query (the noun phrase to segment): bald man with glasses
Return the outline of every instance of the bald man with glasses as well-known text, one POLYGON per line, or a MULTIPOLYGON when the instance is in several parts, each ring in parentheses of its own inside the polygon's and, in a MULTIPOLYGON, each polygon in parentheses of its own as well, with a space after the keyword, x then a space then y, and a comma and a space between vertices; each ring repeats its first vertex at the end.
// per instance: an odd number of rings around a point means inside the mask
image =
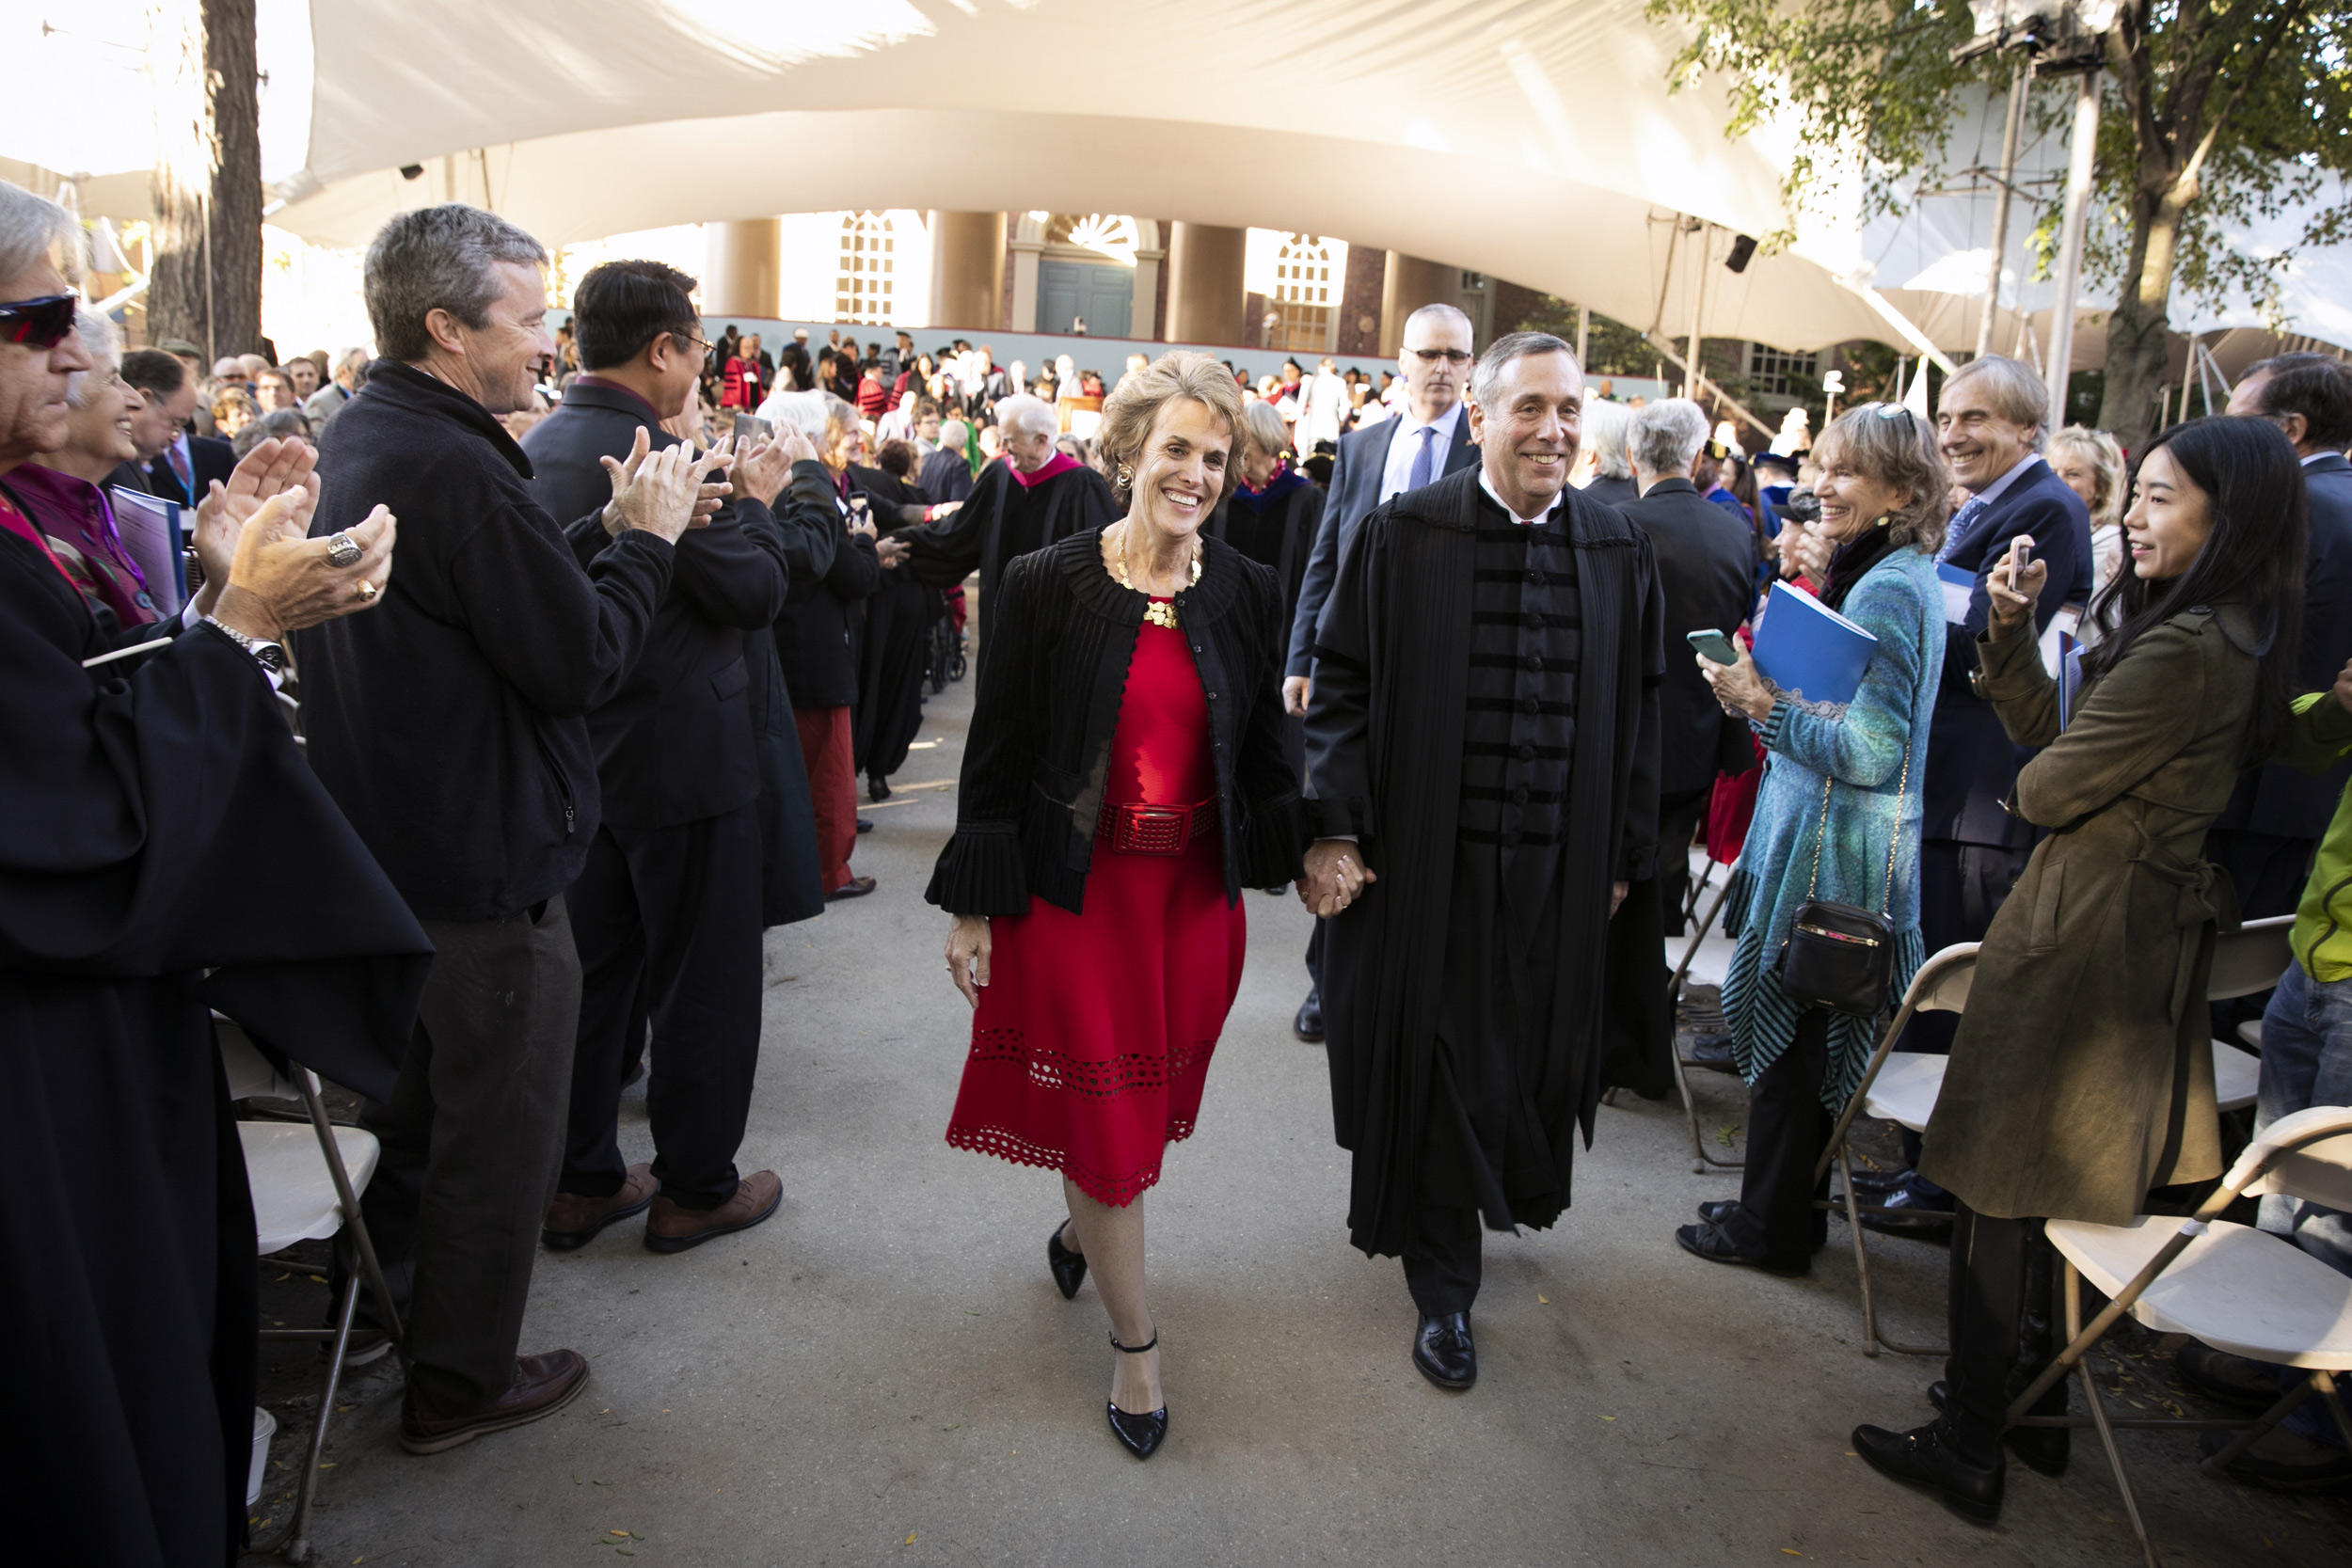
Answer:
MULTIPOLYGON (((1315 626, 1335 578, 1340 557, 1359 525, 1375 507, 1405 491, 1418 489, 1479 462, 1462 403, 1474 349, 1472 325, 1465 313, 1450 304, 1426 304, 1406 319, 1398 363, 1407 388, 1404 413, 1342 436, 1326 506, 1309 558, 1294 621, 1282 690, 1286 711, 1303 718, 1311 688, 1315 626)), ((1324 1039, 1321 986, 1323 929, 1319 921, 1306 958, 1313 984, 1293 1022, 1296 1037, 1313 1044, 1324 1039)))

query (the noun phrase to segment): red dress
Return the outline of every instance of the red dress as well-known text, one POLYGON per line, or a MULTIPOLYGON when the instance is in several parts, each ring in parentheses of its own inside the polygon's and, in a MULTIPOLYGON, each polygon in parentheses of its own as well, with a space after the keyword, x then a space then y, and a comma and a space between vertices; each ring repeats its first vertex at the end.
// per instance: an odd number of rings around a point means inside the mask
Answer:
POLYGON ((1216 800, 1207 710, 1200 680, 1183 633, 1145 622, 1139 628, 1113 742, 1104 813, 1078 915, 1033 898, 1028 913, 992 920, 991 979, 975 1012, 972 1045, 946 1138, 957 1147, 1060 1170, 1091 1197, 1120 1207, 1158 1181, 1165 1145, 1193 1132, 1211 1056, 1239 983, 1246 948, 1245 913, 1226 900, 1217 831, 1213 824, 1174 855, 1115 850, 1109 827, 1123 803, 1189 806, 1216 800))

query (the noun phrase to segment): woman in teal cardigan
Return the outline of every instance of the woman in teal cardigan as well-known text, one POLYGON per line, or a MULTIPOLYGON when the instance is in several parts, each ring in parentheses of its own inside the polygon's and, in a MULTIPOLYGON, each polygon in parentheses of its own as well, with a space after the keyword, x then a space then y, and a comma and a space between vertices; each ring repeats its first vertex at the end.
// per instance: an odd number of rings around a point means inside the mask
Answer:
POLYGON ((1945 614, 1933 560, 1947 520, 1949 475, 1928 426, 1899 405, 1880 404, 1851 410, 1816 445, 1822 515, 1815 530, 1835 546, 1822 600, 1878 639, 1853 701, 1840 709, 1783 691, 1762 676, 1743 650, 1736 665, 1700 664, 1725 710, 1748 718, 1771 755, 1729 901, 1737 943, 1722 993, 1736 1061, 1751 1090, 1742 1195, 1699 1205, 1700 1224, 1678 1228, 1677 1242, 1702 1259, 1802 1275, 1827 1237, 1826 1179, 1812 1175, 1837 1115, 1857 1085, 1874 1045, 1873 1021, 1792 1001, 1780 989, 1775 963, 1801 905, 1816 897, 1883 911, 1898 935, 1886 1005, 1895 1006, 1922 960, 1917 875, 1924 774, 1931 715, 1943 663, 1945 614))

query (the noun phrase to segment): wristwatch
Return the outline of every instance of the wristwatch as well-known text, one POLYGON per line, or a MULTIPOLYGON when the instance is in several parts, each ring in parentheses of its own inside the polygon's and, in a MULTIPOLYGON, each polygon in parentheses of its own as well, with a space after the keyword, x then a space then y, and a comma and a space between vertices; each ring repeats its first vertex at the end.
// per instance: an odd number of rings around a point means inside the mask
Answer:
POLYGON ((208 614, 202 617, 202 624, 212 627, 238 646, 272 675, 282 674, 286 660, 285 650, 278 642, 250 637, 228 626, 214 616, 208 614))

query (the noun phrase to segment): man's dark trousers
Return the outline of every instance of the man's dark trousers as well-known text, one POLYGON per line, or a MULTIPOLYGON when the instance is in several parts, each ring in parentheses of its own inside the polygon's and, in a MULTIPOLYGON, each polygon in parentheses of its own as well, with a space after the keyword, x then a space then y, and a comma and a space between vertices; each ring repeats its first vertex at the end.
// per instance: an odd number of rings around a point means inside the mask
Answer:
POLYGON ((559 1191, 605 1197, 620 1190, 628 1170, 615 1135, 632 1021, 650 1017, 654 1036, 646 1099, 656 1155, 652 1169, 665 1196, 687 1210, 714 1210, 734 1195, 739 1180, 734 1159, 745 1129, 757 1060, 762 992, 761 843, 755 801, 717 816, 665 828, 600 828, 570 898, 582 976, 581 1007, 571 1080, 569 1131, 559 1191))
POLYGON ((360 1205, 390 1287, 404 1313, 415 1384, 440 1416, 469 1416, 495 1402, 511 1386, 541 1227, 554 1186, 580 999, 580 970, 564 898, 558 895, 531 911, 484 922, 421 921, 437 952, 411 1041, 389 1104, 363 1103, 359 1121, 381 1141, 379 1164, 360 1205))

